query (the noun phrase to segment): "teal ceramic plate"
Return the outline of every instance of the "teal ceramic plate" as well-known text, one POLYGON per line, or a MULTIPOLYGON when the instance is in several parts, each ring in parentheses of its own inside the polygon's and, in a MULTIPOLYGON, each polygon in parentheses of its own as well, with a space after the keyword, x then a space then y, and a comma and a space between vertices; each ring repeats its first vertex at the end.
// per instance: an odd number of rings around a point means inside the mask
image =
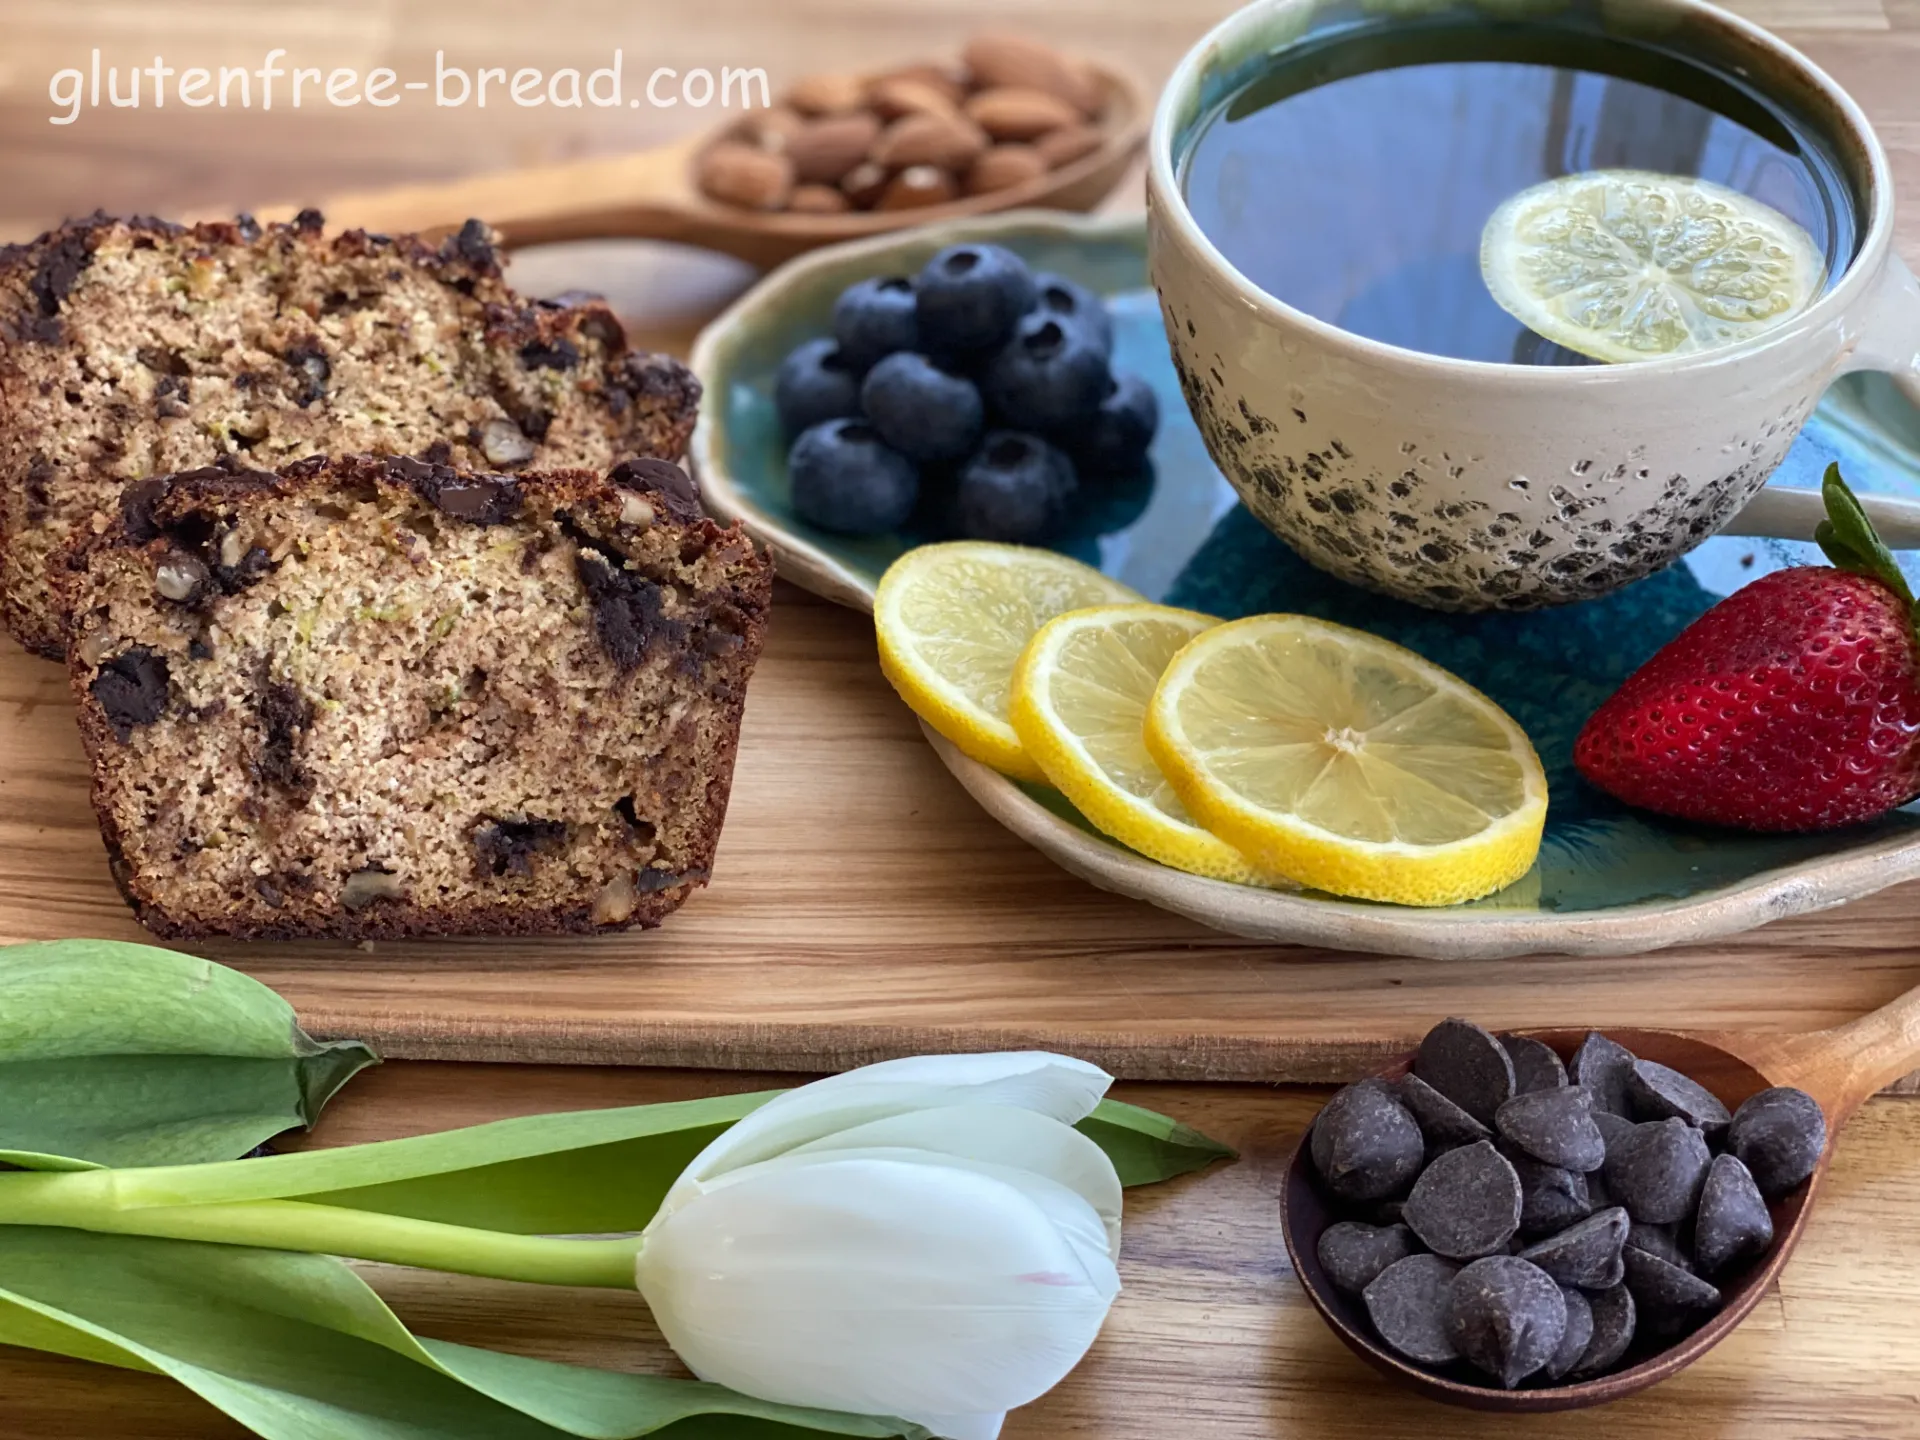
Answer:
MULTIPOLYGON (((866 610, 884 567, 919 535, 853 541, 808 528, 791 514, 771 381, 780 358, 799 341, 825 332, 833 298, 855 278, 913 271, 943 245, 988 238, 1106 294, 1117 318, 1115 366, 1147 377, 1162 403, 1151 487, 1092 497, 1060 546, 1150 597, 1228 617, 1283 609, 1311 613, 1383 634, 1452 669, 1502 703, 1529 732, 1550 776, 1547 836, 1536 868, 1508 890, 1475 904, 1431 911, 1245 887, 1186 875, 1145 859, 1095 833, 1055 791, 1006 780, 928 733, 936 751, 968 791, 1008 828, 1090 882, 1252 938, 1420 956, 1476 957, 1539 953, 1625 954, 1720 935, 1841 902, 1920 874, 1920 806, 1824 837, 1758 837, 1683 825, 1629 811, 1584 785, 1571 769, 1571 744, 1580 724, 1629 672, 1714 600, 1769 570, 1818 557, 1810 545, 1787 539, 1716 537, 1670 570, 1597 602, 1527 615, 1443 616, 1351 588, 1308 567, 1248 516, 1212 463, 1181 399, 1146 272, 1141 223, 1020 214, 819 251, 772 274, 703 333, 692 358, 707 391, 691 454, 711 510, 742 522, 776 553, 782 576, 841 603, 866 610)), ((1748 522, 1779 534, 1808 534, 1819 510, 1810 497, 1827 462, 1837 459, 1896 544, 1920 544, 1920 416, 1880 377, 1851 376, 1829 393, 1748 522)))

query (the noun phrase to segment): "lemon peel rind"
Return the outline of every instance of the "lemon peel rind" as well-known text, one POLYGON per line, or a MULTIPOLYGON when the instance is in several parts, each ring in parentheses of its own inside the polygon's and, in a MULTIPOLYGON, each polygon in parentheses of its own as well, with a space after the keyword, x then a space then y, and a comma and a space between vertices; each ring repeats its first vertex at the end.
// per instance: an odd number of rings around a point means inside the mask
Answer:
POLYGON ((1483 898, 1521 879, 1537 860, 1547 809, 1544 772, 1525 732, 1497 705, 1465 681, 1402 646, 1353 628, 1304 616, 1269 615, 1229 622, 1196 636, 1168 664, 1147 715, 1144 736, 1147 750, 1193 817, 1256 864, 1310 888, 1345 897, 1419 907, 1441 907, 1483 898), (1359 842, 1248 802, 1213 781, 1191 754, 1174 703, 1180 680, 1208 649, 1225 644, 1232 635, 1285 625, 1359 640, 1368 648, 1395 653, 1442 686, 1479 701, 1513 743, 1513 754, 1526 762, 1526 802, 1467 840, 1436 848, 1359 842))

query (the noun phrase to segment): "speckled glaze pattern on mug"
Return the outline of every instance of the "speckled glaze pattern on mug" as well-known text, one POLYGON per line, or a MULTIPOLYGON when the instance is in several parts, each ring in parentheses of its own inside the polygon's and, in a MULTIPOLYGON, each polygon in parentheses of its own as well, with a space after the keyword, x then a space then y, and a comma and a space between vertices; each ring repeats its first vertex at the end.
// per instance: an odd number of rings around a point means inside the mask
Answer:
POLYGON ((1832 379, 1849 369, 1890 369, 1920 396, 1920 289, 1891 250, 1892 194, 1885 155, 1855 104, 1809 62, 1754 26, 1694 0, 1639 0, 1634 24, 1659 23, 1665 39, 1684 31, 1740 58, 1773 93, 1788 95, 1832 137, 1862 212, 1860 251, 1839 282, 1797 319, 1746 343, 1703 355, 1614 366, 1568 368, 1494 364, 1426 355, 1354 336, 1285 305, 1242 278, 1199 230, 1178 189, 1182 143, 1226 72, 1297 38, 1342 9, 1323 0, 1260 0, 1224 22, 1185 59, 1163 94, 1149 147, 1149 262, 1183 391, 1211 453, 1251 511, 1312 563, 1346 580, 1441 610, 1526 609, 1593 598, 1661 569, 1727 524, 1768 480, 1832 379))

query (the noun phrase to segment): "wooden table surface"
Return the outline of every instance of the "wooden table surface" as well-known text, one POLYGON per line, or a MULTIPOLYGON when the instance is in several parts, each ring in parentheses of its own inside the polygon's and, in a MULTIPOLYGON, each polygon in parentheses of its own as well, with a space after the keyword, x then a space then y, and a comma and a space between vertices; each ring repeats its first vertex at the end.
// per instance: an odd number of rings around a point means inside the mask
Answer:
MULTIPOLYGON (((86 111, 73 126, 49 126, 48 77, 101 47, 106 64, 255 65, 275 45, 301 64, 431 72, 436 49, 457 65, 597 66, 619 44, 633 66, 762 65, 780 82, 815 69, 855 69, 951 47, 981 22, 1013 23, 1158 79, 1230 0, 703 0, 696 5, 637 0, 310 0, 299 7, 260 0, 6 0, 0 8, 0 239, 94 207, 175 213, 548 161, 657 143, 700 123, 690 110, 454 110, 86 111)), ((1297 1295, 1271 1214, 1280 1163, 1314 1101, 1308 1093, 1253 1087, 1130 1086, 1125 1098, 1167 1109, 1244 1149, 1242 1163, 1140 1196, 1129 1217, 1124 1296, 1093 1358, 1055 1394, 1008 1424, 1010 1440, 1063 1436, 1133 1437, 1586 1435, 1632 1437, 1890 1437, 1920 1434, 1920 1354, 1902 1340, 1920 1275, 1920 1108, 1892 1100, 1870 1105, 1846 1134, 1822 1208, 1779 1290, 1722 1350, 1671 1385, 1597 1414, 1498 1423, 1417 1403, 1379 1385, 1325 1333, 1297 1295)), ((622 1103, 758 1085, 761 1077, 684 1072, 400 1063, 361 1080, 326 1125, 324 1140, 371 1138, 538 1110, 622 1103)), ((1885 139, 1907 205, 1902 253, 1920 261, 1920 0, 1743 0, 1736 8, 1800 44, 1859 98, 1885 139)), ((594 1363, 652 1368, 667 1362, 636 1301, 384 1274, 377 1283, 428 1334, 594 1363)), ((181 1440, 240 1432, 165 1382, 17 1352, 0 1352, 0 1435, 181 1440)), ((1920 889, 1909 887, 1848 910, 1773 927, 1749 941, 1664 958, 1697 973, 1702 997, 1738 1009, 1745 957, 1803 947, 1874 973, 1863 989, 1890 995, 1920 975, 1913 939, 1920 889)), ((738 276, 720 267, 662 272, 650 262, 631 268, 662 334, 683 335, 738 276)), ((1050 875, 1070 910, 1098 929, 1130 925, 1138 909, 1050 875)), ((1009 838, 987 834, 1007 874, 1045 870, 1009 838)), ((1384 964, 1370 974, 1380 991, 1437 975, 1384 964)), ((1579 993, 1577 963, 1539 969, 1539 985, 1579 993)))

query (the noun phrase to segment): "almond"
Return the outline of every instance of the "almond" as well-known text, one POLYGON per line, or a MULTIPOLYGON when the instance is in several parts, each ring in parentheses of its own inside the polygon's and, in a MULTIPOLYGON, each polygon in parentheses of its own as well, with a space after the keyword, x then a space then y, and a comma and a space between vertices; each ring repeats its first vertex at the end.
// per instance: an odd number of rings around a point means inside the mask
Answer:
POLYGON ((833 214, 845 212, 852 208, 850 200, 838 189, 830 185, 820 184, 801 184, 794 189, 787 206, 789 212, 799 214, 833 214))
POLYGON ((865 105, 866 82, 855 75, 819 74, 802 78, 788 90, 785 103, 807 116, 839 115, 860 110, 865 105))
POLYGON ((1043 92, 1067 102, 1085 119, 1097 114, 1101 102, 1100 87, 1088 67, 1047 46, 1022 35, 994 32, 977 35, 963 50, 963 58, 976 83, 983 88, 1021 88, 1043 92))
POLYGON ((834 185, 864 159, 880 134, 880 122, 871 113, 861 112, 825 117, 805 122, 788 143, 786 152, 793 164, 796 178, 803 183, 834 185))
POLYGON ((985 151, 973 164, 966 174, 964 189, 970 195, 988 193, 1031 182, 1046 174, 1049 168, 1047 162, 1035 148, 1024 144, 1010 143, 995 146, 985 151))
POLYGON ((1050 169, 1056 169, 1083 158, 1101 147, 1104 137, 1098 128, 1088 125, 1075 125, 1048 132, 1034 141, 1034 147, 1050 169))
POLYGON ((980 91, 966 102, 965 113, 997 141, 1030 141, 1050 131, 1081 123, 1082 117, 1077 108, 1061 98, 1040 90, 1018 87, 1002 87, 980 91))
POLYGON ((780 106, 744 118, 733 130, 733 138, 773 153, 785 153, 794 136, 808 123, 796 110, 780 106))
POLYGON ((916 165, 903 170, 889 181, 876 206, 880 210, 898 210, 942 203, 954 199, 958 192, 953 177, 945 171, 930 165, 916 165))
POLYGON ((890 178, 888 171, 883 167, 871 162, 864 162, 849 173, 840 183, 840 190, 856 209, 869 209, 876 203, 886 188, 890 178))
POLYGON ((924 62, 900 67, 877 78, 870 92, 870 101, 876 103, 879 88, 897 81, 910 83, 930 90, 942 96, 950 106, 957 107, 966 94, 968 85, 949 68, 932 62, 924 62))
POLYGON ((909 76, 892 76, 876 81, 869 94, 869 104, 885 120, 895 120, 909 114, 928 113, 946 116, 958 115, 960 96, 957 87, 950 91, 909 76))
POLYGON ((877 139, 867 157, 890 171, 918 165, 931 165, 950 170, 964 170, 988 147, 988 136, 978 125, 959 114, 941 115, 923 113, 904 116, 887 127, 877 139))
POLYGON ((703 153, 697 164, 696 179, 700 189, 713 200, 754 210, 771 211, 783 208, 794 184, 793 166, 787 158, 744 143, 728 141, 715 145, 703 153))

